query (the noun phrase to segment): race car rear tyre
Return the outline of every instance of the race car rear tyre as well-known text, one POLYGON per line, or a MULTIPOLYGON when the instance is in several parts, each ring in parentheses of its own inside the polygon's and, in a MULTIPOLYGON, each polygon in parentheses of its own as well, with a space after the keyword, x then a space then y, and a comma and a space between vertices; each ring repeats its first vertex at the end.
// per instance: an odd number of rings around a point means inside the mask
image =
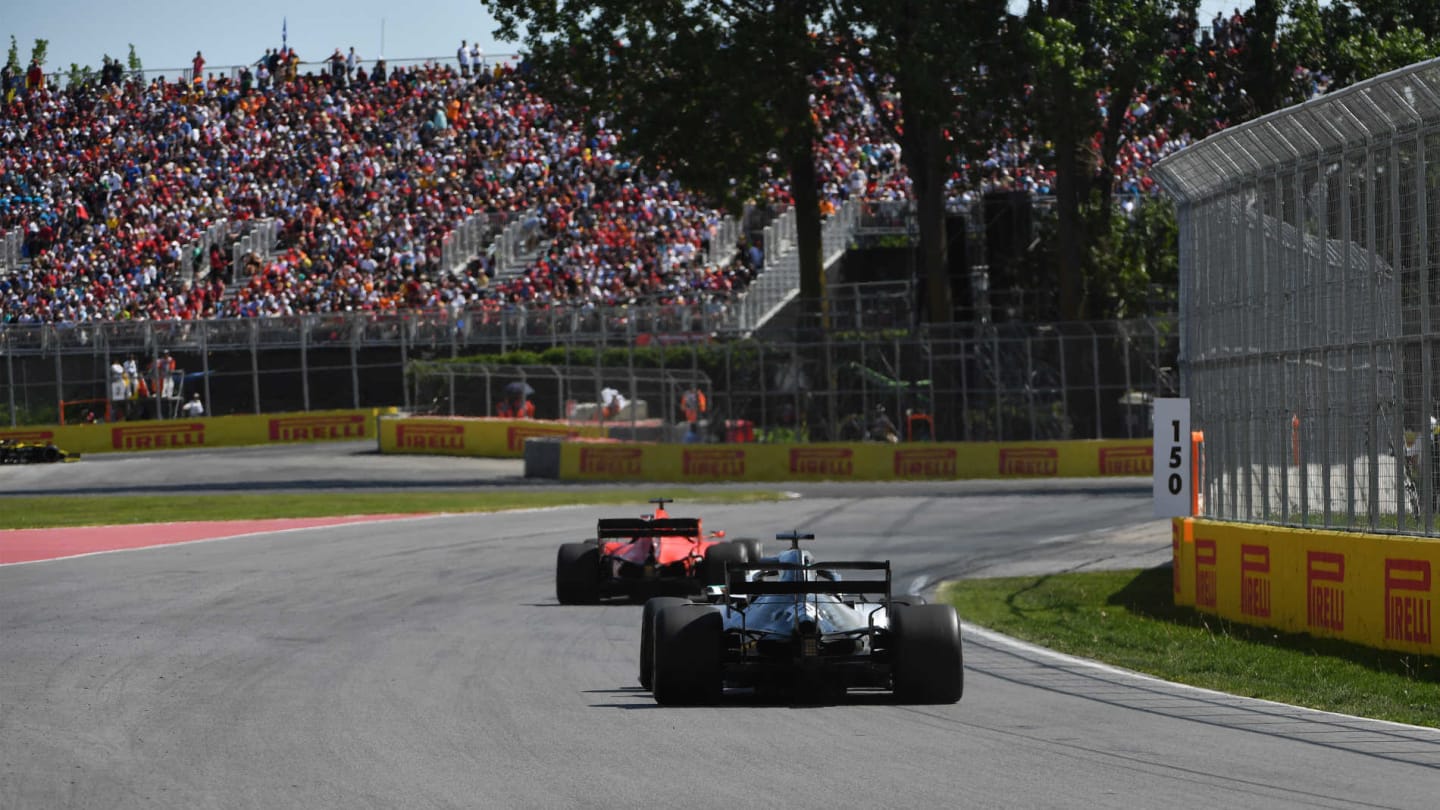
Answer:
POLYGON ((748 562, 756 562, 763 558, 763 547, 760 540, 753 538, 739 538, 731 542, 741 545, 746 549, 747 559, 748 562))
POLYGON ((958 614, 951 605, 898 605, 889 613, 893 638, 893 684, 896 697, 903 703, 926 704, 955 703, 961 699, 963 692, 963 655, 958 614))
POLYGON ((641 640, 639 659, 639 682, 645 690, 653 689, 653 678, 655 639, 655 619, 660 611, 670 607, 689 604, 687 600, 679 597, 655 597, 646 601, 642 609, 641 640))
POLYGON ((599 601, 599 556, 597 547, 583 543, 569 543, 561 545, 557 555, 556 574, 556 599, 563 604, 592 604, 599 601))
POLYGON ((664 608, 657 613, 655 620, 655 655, 652 691, 656 702, 661 705, 708 705, 719 702, 723 686, 720 666, 723 640, 723 618, 713 607, 687 604, 664 608))
POLYGON ((706 550, 702 573, 705 585, 725 585, 726 563, 744 563, 750 561, 745 546, 738 543, 723 542, 714 544, 706 550))

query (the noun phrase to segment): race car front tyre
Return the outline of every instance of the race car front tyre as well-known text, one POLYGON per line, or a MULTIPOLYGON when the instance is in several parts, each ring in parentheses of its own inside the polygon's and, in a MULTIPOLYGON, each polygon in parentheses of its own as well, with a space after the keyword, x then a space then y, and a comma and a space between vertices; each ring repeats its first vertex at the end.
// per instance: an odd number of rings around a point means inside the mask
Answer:
POLYGON ((663 608, 656 614, 653 686, 653 696, 659 705, 709 705, 719 702, 723 685, 720 665, 723 640, 723 618, 717 610, 709 606, 687 604, 663 608))
POLYGON ((753 538, 739 538, 731 542, 741 545, 746 549, 747 559, 748 562, 756 562, 763 558, 763 547, 760 540, 753 538))
POLYGON ((646 601, 642 609, 641 640, 639 659, 639 682, 645 690, 653 689, 654 651, 655 647, 655 620, 660 610, 670 607, 689 604, 687 600, 679 597, 655 597, 646 601))
POLYGON ((557 555, 556 574, 556 599, 563 604, 592 604, 599 601, 599 556, 597 547, 584 543, 569 543, 561 545, 557 555))
POLYGON ((749 561, 746 548, 738 543, 724 542, 714 544, 707 549, 703 563, 702 575, 705 585, 725 585, 726 569, 727 563, 744 563, 749 561))
POLYGON ((958 614, 951 605, 896 605, 890 613, 891 630, 893 634, 893 687, 897 699, 904 703, 921 704, 957 703, 963 695, 963 655, 958 614))
POLYGON ((927 603, 922 595, 910 593, 912 594, 901 594, 893 596, 891 602, 898 604, 902 604, 912 606, 924 605, 927 603))

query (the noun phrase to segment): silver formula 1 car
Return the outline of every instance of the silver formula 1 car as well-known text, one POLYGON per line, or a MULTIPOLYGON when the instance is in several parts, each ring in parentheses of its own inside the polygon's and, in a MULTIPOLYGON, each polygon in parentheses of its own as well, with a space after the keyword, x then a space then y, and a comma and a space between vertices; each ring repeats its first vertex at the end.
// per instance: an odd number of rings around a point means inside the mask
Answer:
POLYGON ((925 604, 917 595, 892 596, 889 562, 820 562, 799 543, 814 539, 811 534, 787 533, 776 536, 792 545, 777 557, 728 565, 725 585, 709 590, 709 604, 671 597, 649 599, 642 612, 640 680, 662 706, 717 703, 726 688, 749 688, 760 694, 783 694, 800 701, 834 699, 851 689, 891 690, 899 701, 910 703, 955 703, 963 694, 963 662, 959 618, 952 606, 925 604))

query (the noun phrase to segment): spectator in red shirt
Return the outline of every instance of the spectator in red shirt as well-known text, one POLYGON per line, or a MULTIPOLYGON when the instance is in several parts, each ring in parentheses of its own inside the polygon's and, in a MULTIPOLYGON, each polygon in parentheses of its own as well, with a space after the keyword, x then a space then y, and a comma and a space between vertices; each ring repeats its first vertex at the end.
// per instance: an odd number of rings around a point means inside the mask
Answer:
POLYGON ((39 62, 33 60, 26 74, 26 87, 27 93, 44 92, 44 74, 39 62))

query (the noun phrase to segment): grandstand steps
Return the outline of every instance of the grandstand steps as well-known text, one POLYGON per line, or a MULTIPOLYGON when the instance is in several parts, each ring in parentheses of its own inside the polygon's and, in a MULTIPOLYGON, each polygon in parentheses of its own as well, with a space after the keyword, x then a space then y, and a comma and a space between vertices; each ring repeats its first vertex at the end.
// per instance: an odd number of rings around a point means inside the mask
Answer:
MULTIPOLYGON (((765 256, 765 268, 753 281, 737 303, 727 312, 726 329, 752 337, 775 317, 796 307, 800 286, 799 256, 794 231, 794 213, 792 208, 767 227, 765 243, 776 248, 765 256)), ((843 257, 860 222, 860 207, 853 201, 846 201, 835 215, 825 220, 822 225, 822 250, 824 270, 827 274, 843 257)), ((787 317, 793 319, 798 316, 793 313, 787 317)))
POLYGON ((548 252, 550 245, 549 241, 539 243, 534 250, 519 254, 511 261, 498 269, 490 283, 502 282, 518 278, 540 258, 548 252))

